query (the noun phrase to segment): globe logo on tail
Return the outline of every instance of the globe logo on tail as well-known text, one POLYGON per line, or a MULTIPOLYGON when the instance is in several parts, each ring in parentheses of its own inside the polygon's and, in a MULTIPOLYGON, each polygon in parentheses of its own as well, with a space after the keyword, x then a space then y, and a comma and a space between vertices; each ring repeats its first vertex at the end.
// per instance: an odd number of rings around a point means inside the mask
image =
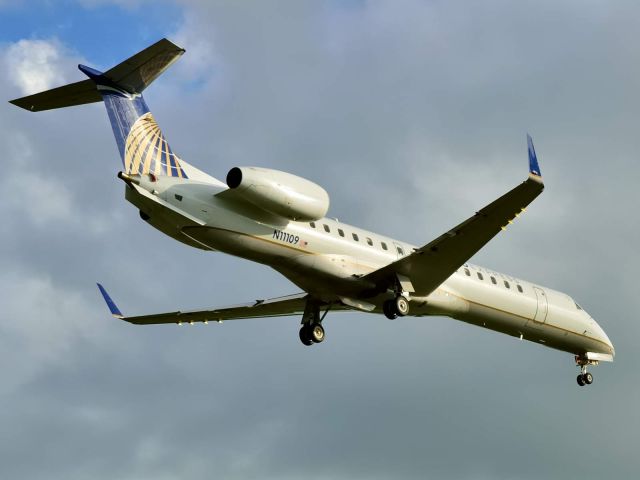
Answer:
POLYGON ((132 174, 149 174, 162 175, 183 178, 188 178, 180 164, 179 158, 173 153, 151 113, 146 113, 135 121, 126 139, 124 160, 126 172, 132 174))

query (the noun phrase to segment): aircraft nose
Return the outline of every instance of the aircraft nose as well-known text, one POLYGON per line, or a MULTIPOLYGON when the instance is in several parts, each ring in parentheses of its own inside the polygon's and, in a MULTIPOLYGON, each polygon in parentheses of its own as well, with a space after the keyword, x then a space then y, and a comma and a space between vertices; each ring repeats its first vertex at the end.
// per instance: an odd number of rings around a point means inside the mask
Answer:
POLYGON ((611 341, 605 332, 599 324, 592 319, 592 320, 595 325, 596 335, 599 341, 602 341, 606 346, 607 344, 608 350, 606 353, 612 354, 610 355, 615 356, 615 349, 611 341))

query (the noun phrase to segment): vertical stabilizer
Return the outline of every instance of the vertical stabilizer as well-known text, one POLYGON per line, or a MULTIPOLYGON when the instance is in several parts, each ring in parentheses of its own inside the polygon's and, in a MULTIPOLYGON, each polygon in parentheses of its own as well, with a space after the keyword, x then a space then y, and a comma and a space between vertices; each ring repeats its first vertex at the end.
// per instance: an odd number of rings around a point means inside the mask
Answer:
POLYGON ((124 171, 129 174, 152 174, 186 178, 180 160, 172 151, 143 98, 142 92, 162 73, 185 52, 167 39, 163 39, 105 72, 101 72, 80 64, 79 68, 89 79, 11 101, 11 103, 31 111, 38 111, 90 103, 102 100, 106 107, 124 167, 124 171))

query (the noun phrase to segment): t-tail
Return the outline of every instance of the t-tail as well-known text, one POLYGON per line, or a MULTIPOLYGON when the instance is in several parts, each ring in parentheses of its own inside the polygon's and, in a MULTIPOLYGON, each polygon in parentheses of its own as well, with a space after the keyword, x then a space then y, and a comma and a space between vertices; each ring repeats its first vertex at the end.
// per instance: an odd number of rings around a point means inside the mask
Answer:
POLYGON ((79 68, 89 79, 13 100, 9 102, 30 111, 41 111, 103 101, 106 107, 126 174, 151 174, 187 178, 180 160, 173 152, 157 124, 141 93, 185 52, 167 39, 163 39, 104 73, 80 64, 79 68))

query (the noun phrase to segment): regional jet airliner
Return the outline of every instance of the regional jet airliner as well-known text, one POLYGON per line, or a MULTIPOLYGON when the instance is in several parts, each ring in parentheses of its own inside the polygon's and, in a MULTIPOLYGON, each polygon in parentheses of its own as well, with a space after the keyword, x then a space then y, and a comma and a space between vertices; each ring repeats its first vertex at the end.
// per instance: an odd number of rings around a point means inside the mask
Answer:
POLYGON ((100 283, 98 287, 113 316, 137 325, 202 322, 301 315, 300 341, 307 347, 325 341, 324 319, 330 311, 356 311, 383 314, 388 318, 435 315, 446 316, 573 354, 580 373, 577 378, 578 385, 592 384, 593 376, 586 368, 601 361, 614 361, 614 346, 597 322, 567 294, 468 263, 470 258, 525 211, 526 207, 543 191, 543 182, 533 142, 528 136, 529 173, 525 181, 437 238, 419 247, 326 218, 330 200, 325 190, 309 180, 277 170, 253 167, 233 167, 228 173, 225 184, 184 161, 171 149, 141 93, 185 52, 165 38, 105 72, 78 65, 88 79, 11 101, 15 105, 33 112, 104 101, 123 165, 117 176, 125 183, 125 198, 139 210, 140 218, 165 234, 189 246, 208 251, 219 251, 267 265, 286 277, 303 291, 298 294, 202 311, 179 311, 125 317, 100 283))

